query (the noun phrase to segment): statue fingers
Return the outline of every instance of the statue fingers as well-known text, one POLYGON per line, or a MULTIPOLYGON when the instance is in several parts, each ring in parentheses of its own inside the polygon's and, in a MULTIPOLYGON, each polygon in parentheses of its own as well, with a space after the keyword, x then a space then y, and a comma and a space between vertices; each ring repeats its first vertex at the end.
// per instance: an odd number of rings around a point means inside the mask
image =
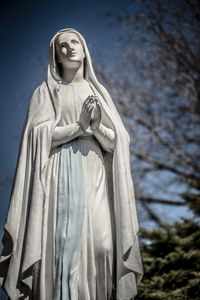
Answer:
POLYGON ((94 107, 93 103, 88 103, 86 107, 86 110, 87 112, 92 110, 94 107))
POLYGON ((89 96, 84 100, 83 105, 84 106, 88 105, 88 104, 90 101, 90 96, 89 96))

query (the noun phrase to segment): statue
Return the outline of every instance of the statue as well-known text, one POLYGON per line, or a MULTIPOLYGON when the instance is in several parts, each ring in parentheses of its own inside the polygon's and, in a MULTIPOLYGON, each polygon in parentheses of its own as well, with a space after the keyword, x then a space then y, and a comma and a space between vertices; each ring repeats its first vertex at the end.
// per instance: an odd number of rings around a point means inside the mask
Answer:
POLYGON ((8 213, 4 228, 3 243, 4 247, 0 261, 0 283, 11 300, 23 299, 56 300, 91 300, 132 299, 137 293, 137 285, 141 280, 143 274, 138 239, 138 226, 134 192, 130 168, 129 135, 107 90, 96 78, 87 46, 83 36, 71 27, 60 31, 51 39, 47 79, 35 89, 31 99, 22 135, 8 213))

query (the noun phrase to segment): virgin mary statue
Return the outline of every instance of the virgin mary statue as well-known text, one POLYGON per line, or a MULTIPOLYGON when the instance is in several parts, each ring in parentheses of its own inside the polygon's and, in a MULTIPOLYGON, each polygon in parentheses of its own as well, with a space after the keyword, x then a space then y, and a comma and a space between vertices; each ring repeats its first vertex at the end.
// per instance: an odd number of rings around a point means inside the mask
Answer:
POLYGON ((130 168, 130 137, 108 92, 103 85, 99 83, 94 73, 90 56, 86 43, 82 35, 71 27, 57 32, 50 42, 50 58, 48 66, 47 79, 38 86, 32 95, 21 139, 17 164, 8 213, 5 224, 2 242, 4 246, 0 262, 0 283, 10 300, 24 299, 45 300, 131 300, 137 293, 137 285, 141 280, 143 274, 138 239, 138 225, 134 192, 130 168))

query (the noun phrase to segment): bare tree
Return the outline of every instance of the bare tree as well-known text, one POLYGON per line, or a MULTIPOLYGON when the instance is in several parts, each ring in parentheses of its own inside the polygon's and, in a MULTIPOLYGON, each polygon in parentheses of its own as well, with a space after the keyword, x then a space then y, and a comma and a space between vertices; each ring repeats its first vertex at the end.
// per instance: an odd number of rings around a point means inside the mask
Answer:
POLYGON ((163 220, 167 221, 167 215, 163 219, 163 215, 166 210, 166 205, 170 207, 170 210, 187 205, 195 211, 200 200, 200 167, 199 163, 200 155, 200 47, 200 2, 196 0, 156 0, 152 1, 144 0, 113 1, 113 6, 106 16, 109 21, 109 25, 113 25, 116 30, 120 59, 113 60, 116 65, 106 71, 104 67, 98 68, 98 74, 112 93, 125 122, 131 137, 131 153, 133 174, 137 198, 152 220, 164 227, 163 220), (156 211, 158 203, 163 205, 163 210, 156 211))

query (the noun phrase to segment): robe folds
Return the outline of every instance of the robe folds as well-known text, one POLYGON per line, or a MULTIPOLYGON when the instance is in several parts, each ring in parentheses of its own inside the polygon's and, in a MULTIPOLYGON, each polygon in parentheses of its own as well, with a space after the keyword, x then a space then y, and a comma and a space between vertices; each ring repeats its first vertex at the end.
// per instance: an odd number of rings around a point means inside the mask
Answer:
POLYGON ((48 216, 51 209, 49 198, 56 196, 57 186, 52 187, 51 180, 59 160, 60 151, 51 151, 52 136, 61 114, 61 106, 59 101, 60 79, 56 72, 55 57, 55 36, 65 31, 75 32, 80 36, 85 48, 86 57, 85 78, 91 85, 101 104, 103 121, 105 125, 114 130, 116 138, 114 153, 104 151, 103 155, 108 183, 109 197, 113 204, 114 214, 116 261, 116 300, 131 300, 137 293, 137 284, 141 281, 143 272, 138 239, 138 225, 133 184, 130 167, 130 137, 108 92, 98 81, 93 71, 90 55, 83 37, 72 28, 59 31, 53 38, 50 44, 50 61, 48 67, 47 80, 37 87, 32 96, 25 122, 21 139, 16 170, 7 217, 4 228, 3 243, 4 247, 0 261, 0 284, 11 300, 24 299, 32 299, 32 292, 35 284, 38 288, 38 295, 36 299, 43 300, 49 299, 46 292, 49 282, 47 274, 51 272, 52 252, 47 250, 50 234, 52 241, 55 239, 54 230, 48 228, 48 216), (40 268, 39 277, 33 276, 39 264, 40 268))

